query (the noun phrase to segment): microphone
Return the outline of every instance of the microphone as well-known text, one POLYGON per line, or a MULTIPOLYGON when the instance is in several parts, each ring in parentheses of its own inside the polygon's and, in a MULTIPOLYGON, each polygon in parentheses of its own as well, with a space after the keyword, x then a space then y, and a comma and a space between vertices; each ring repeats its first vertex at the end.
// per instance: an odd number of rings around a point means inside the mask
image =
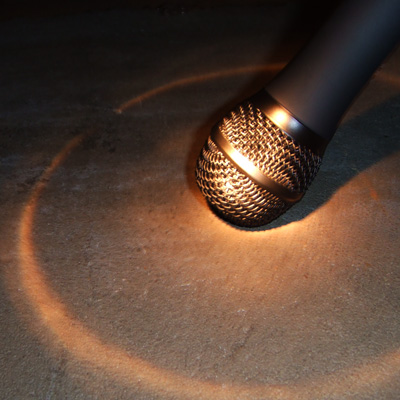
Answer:
POLYGON ((256 227, 265 225, 276 219, 301 199, 319 170, 324 152, 347 108, 374 72, 397 43, 400 37, 400 0, 347 0, 339 7, 332 17, 291 62, 264 88, 237 106, 215 125, 198 158, 196 169, 196 181, 211 208, 223 219, 237 226, 256 227))

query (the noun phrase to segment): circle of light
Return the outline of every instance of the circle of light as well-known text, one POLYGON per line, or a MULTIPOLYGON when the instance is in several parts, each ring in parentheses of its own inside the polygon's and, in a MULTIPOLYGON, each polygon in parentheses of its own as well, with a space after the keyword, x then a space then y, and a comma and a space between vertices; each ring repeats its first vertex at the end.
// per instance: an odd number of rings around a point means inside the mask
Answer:
MULTIPOLYGON (((34 187, 21 215, 18 244, 19 252, 20 280, 26 296, 33 308, 42 326, 50 330, 56 339, 77 359, 89 366, 100 368, 122 384, 129 386, 139 383, 148 391, 181 399, 218 400, 247 399, 274 399, 307 400, 327 397, 344 399, 347 393, 373 390, 392 381, 400 372, 400 349, 397 349, 361 366, 352 367, 305 382, 298 382, 288 385, 251 385, 227 383, 217 383, 195 379, 160 368, 140 358, 129 355, 119 347, 103 341, 76 319, 49 284, 36 259, 33 238, 33 230, 36 212, 40 198, 54 172, 68 157, 87 135, 83 133, 73 138, 54 158, 34 187)), ((263 72, 281 69, 281 64, 244 67, 177 80, 144 93, 121 105, 115 112, 120 113, 148 98, 181 86, 197 83, 213 79, 253 72, 263 72)))

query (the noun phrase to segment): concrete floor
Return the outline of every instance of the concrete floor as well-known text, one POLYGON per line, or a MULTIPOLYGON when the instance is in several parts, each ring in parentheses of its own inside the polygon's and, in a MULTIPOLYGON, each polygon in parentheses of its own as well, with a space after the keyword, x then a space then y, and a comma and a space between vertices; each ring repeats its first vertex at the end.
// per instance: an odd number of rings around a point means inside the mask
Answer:
POLYGON ((302 202, 272 225, 258 230, 238 229, 219 220, 207 207, 194 182, 194 163, 213 123, 236 102, 260 88, 286 63, 309 35, 298 19, 298 4, 281 2, 256 6, 195 8, 180 12, 162 12, 156 9, 125 9, 36 18, 15 18, 0 22, 1 64, 0 223, 0 399, 307 399, 398 399, 400 395, 400 176, 400 50, 394 52, 350 109, 327 151, 321 172, 302 202))

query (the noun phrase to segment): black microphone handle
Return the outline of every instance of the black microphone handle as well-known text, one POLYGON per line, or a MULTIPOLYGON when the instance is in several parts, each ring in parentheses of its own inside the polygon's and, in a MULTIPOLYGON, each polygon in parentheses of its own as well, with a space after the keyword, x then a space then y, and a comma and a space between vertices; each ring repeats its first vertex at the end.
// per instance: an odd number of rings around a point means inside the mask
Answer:
POLYGON ((318 135, 329 141, 333 135, 342 116, 354 98, 397 43, 400 37, 400 0, 345 0, 332 17, 296 57, 269 83, 265 89, 275 100, 292 113, 294 117, 318 135))

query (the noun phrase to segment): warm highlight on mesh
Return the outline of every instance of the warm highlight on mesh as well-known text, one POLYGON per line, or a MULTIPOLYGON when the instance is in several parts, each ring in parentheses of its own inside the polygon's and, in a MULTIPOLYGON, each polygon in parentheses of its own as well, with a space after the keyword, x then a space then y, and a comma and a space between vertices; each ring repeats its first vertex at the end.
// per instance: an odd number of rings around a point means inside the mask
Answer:
POLYGON ((276 218, 288 208, 287 204, 266 190, 261 188, 232 165, 219 150, 213 141, 209 138, 200 155, 196 171, 197 182, 203 194, 213 209, 218 214, 224 219, 240 226, 254 227, 263 225, 276 218), (232 187, 229 190, 225 189, 228 181, 232 187))
POLYGON ((310 150, 297 144, 258 109, 249 102, 245 102, 230 113, 228 117, 224 119, 220 125, 220 130, 236 150, 253 162, 265 175, 294 192, 303 192, 308 188, 319 169, 321 158, 310 150))
MULTIPOLYGON (((235 149, 252 161, 264 174, 290 190, 303 193, 308 187, 318 171, 322 159, 309 150, 297 144, 280 129, 276 126, 259 110, 250 103, 246 102, 235 109, 221 122, 219 128, 235 149)), ((265 225, 278 217, 289 209, 291 205, 255 183, 248 177, 236 168, 223 154, 210 137, 204 147, 197 162, 196 175, 198 185, 212 208, 224 219, 236 225, 248 227, 253 227, 265 225)))

